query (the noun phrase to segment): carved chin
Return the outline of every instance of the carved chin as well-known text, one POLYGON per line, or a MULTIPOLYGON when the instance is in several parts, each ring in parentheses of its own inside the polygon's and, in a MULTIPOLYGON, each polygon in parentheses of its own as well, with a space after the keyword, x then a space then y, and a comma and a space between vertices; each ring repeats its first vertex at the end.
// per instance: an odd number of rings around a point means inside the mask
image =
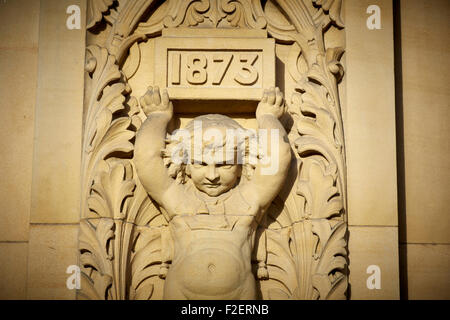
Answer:
POLYGON ((209 195, 210 196, 217 196, 229 190, 230 189, 222 185, 216 186, 213 187, 213 186, 202 185, 199 189, 198 187, 199 190, 209 195))

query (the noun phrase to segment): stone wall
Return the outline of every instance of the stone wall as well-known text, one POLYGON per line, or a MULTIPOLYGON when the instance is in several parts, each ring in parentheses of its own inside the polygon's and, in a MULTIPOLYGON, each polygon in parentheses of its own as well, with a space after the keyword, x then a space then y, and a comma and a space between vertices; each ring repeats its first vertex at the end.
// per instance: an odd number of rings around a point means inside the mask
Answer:
POLYGON ((399 299, 398 240, 397 197, 395 119, 394 52, 393 29, 393 12, 392 1, 377 1, 380 11, 381 29, 369 30, 366 26, 367 17, 366 10, 373 2, 369 0, 359 1, 346 1, 346 94, 345 125, 347 152, 348 179, 350 284, 351 296, 355 299, 399 299), (366 269, 372 265, 379 266, 381 273, 381 289, 367 289, 366 280, 370 275, 366 269))
POLYGON ((396 65, 398 85, 397 110, 399 166, 398 170, 401 183, 399 190, 399 220, 401 224, 400 241, 401 263, 403 274, 402 296, 411 299, 450 299, 450 235, 448 231, 450 226, 449 210, 446 203, 450 188, 450 163, 448 159, 450 152, 450 105, 449 87, 450 81, 448 72, 450 45, 448 38, 449 31, 448 14, 450 3, 444 0, 432 1, 402 0, 397 8, 399 12, 396 38, 399 64, 396 65))
POLYGON ((77 241, 79 216, 80 186, 79 172, 81 155, 81 145, 85 30, 69 30, 65 27, 67 18, 66 8, 73 3, 85 10, 85 1, 35 0, 15 0, 0 2, 1 71, 0 76, 2 95, 9 98, 0 104, 4 115, 1 119, 2 141, 2 158, 5 162, 1 169, 2 178, 0 184, 2 205, 0 231, 0 297, 11 299, 75 299, 75 292, 66 289, 66 267, 77 263, 77 241))
POLYGON ((5 98, 0 105, 3 115, 0 120, 2 163, 0 170, 0 197, 2 205, 0 212, 0 253, 1 257, 0 272, 0 298, 8 298, 17 299, 26 298, 27 267, 29 244, 29 222, 30 218, 35 112, 35 107, 38 65, 39 11, 40 6, 38 1, 31 2, 24 0, 0 4, 0 42, 0 89, 1 95, 5 98))

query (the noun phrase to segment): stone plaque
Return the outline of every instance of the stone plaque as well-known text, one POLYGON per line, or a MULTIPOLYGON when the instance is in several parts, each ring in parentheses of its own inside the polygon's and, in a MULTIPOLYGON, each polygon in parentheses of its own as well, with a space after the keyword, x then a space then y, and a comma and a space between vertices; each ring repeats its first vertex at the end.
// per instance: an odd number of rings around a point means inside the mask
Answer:
POLYGON ((215 99, 240 100, 258 100, 262 98, 263 88, 275 87, 275 46, 274 39, 240 38, 205 38, 201 37, 185 38, 163 38, 156 39, 155 48, 155 64, 154 83, 160 87, 167 87, 171 99, 194 99, 211 100, 215 99))

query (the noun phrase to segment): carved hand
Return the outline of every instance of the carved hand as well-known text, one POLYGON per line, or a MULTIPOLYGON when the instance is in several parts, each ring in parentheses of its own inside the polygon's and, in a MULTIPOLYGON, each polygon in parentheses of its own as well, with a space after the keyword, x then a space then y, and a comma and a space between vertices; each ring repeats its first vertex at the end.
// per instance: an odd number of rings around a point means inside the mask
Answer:
POLYGON ((171 119, 173 115, 173 105, 169 98, 168 94, 166 89, 163 90, 161 95, 160 92, 159 87, 155 86, 154 88, 150 86, 144 96, 140 97, 140 104, 143 110, 147 117, 153 113, 158 113, 163 115, 167 117, 167 121, 171 119))
POLYGON ((274 116, 279 119, 284 113, 285 109, 283 94, 278 87, 273 87, 268 90, 264 90, 263 97, 258 105, 256 112, 256 117, 257 119, 264 115, 269 114, 274 116))

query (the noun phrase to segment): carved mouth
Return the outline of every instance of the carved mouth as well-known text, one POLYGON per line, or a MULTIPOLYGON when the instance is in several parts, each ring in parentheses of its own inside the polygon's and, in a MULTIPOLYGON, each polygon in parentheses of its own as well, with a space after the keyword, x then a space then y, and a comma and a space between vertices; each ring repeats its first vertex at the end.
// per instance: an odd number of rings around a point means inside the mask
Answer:
POLYGON ((204 184, 204 186, 206 186, 208 188, 216 188, 220 187, 220 184, 206 184, 208 183, 204 184))

